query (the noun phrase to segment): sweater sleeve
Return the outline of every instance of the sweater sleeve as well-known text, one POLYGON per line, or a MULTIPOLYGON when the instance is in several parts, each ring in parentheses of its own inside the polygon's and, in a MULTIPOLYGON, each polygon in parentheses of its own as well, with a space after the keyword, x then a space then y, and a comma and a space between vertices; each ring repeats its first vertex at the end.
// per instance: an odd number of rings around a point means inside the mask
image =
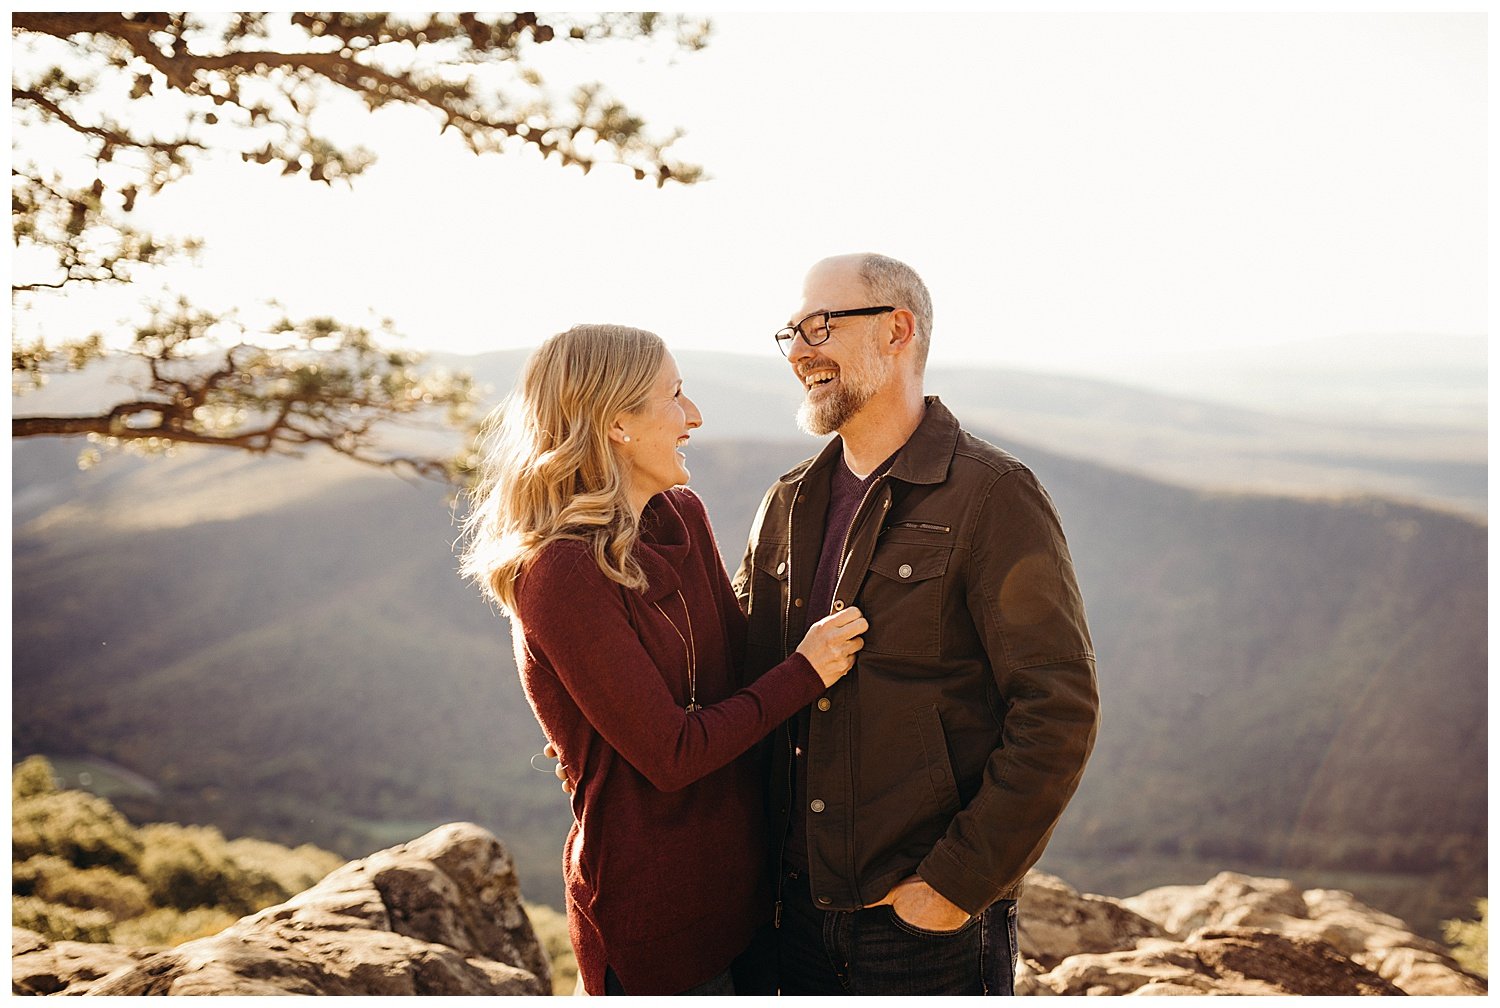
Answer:
POLYGON ((822 682, 805 658, 797 652, 754 682, 721 701, 690 714, 673 699, 656 664, 630 622, 623 588, 606 578, 586 552, 570 543, 559 543, 541 552, 524 575, 517 596, 516 615, 528 655, 557 678, 578 708, 602 738, 661 791, 675 791, 728 764, 823 691, 822 682))

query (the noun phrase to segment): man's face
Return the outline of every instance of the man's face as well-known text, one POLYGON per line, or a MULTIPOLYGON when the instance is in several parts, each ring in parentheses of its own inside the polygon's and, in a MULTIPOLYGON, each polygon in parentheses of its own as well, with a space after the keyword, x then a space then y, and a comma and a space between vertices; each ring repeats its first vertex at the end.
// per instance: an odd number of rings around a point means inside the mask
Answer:
MULTIPOLYGON (((829 324, 829 339, 813 347, 800 338, 794 339, 788 353, 789 361, 806 395, 798 410, 797 421, 802 430, 819 437, 841 429, 866 406, 887 382, 895 361, 877 351, 877 335, 884 330, 884 316, 834 318, 829 324)), ((802 304, 788 321, 793 326, 815 312, 869 307, 869 295, 853 264, 834 261, 817 264, 806 277, 802 304)), ((819 320, 810 320, 803 329, 816 339, 824 332, 812 330, 819 320)))

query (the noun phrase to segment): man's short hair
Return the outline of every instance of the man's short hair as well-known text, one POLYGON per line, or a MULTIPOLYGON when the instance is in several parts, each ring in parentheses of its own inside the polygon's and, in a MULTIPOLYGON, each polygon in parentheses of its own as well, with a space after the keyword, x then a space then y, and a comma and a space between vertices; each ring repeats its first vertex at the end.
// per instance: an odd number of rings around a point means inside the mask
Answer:
POLYGON ((895 259, 879 254, 866 254, 860 262, 859 273, 874 304, 886 304, 910 310, 915 318, 915 336, 917 344, 916 366, 919 374, 924 371, 929 347, 932 324, 932 306, 929 291, 919 275, 909 266, 895 259))

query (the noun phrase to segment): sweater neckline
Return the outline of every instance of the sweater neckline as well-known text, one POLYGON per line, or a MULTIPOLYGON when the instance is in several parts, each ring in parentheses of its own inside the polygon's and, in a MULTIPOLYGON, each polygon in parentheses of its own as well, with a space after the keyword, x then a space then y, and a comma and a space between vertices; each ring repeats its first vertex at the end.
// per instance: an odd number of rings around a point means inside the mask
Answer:
POLYGON ((637 558, 648 581, 644 594, 647 601, 657 601, 678 591, 682 585, 680 570, 693 549, 688 527, 670 490, 652 497, 642 514, 640 535, 636 547, 637 558))

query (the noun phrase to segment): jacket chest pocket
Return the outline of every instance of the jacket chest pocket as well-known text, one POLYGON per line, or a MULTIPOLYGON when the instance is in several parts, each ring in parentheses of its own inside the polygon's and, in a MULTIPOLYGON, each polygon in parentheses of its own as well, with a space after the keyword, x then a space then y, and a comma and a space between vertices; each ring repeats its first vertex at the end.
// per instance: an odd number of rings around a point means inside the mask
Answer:
POLYGON ((870 562, 869 571, 856 602, 871 625, 864 637, 864 649, 872 653, 933 656, 940 653, 943 587, 952 552, 951 547, 888 540, 880 544, 870 562))
POLYGON ((783 642, 783 634, 789 566, 787 544, 774 542, 757 543, 752 559, 753 566, 749 601, 748 644, 780 648, 783 642))

